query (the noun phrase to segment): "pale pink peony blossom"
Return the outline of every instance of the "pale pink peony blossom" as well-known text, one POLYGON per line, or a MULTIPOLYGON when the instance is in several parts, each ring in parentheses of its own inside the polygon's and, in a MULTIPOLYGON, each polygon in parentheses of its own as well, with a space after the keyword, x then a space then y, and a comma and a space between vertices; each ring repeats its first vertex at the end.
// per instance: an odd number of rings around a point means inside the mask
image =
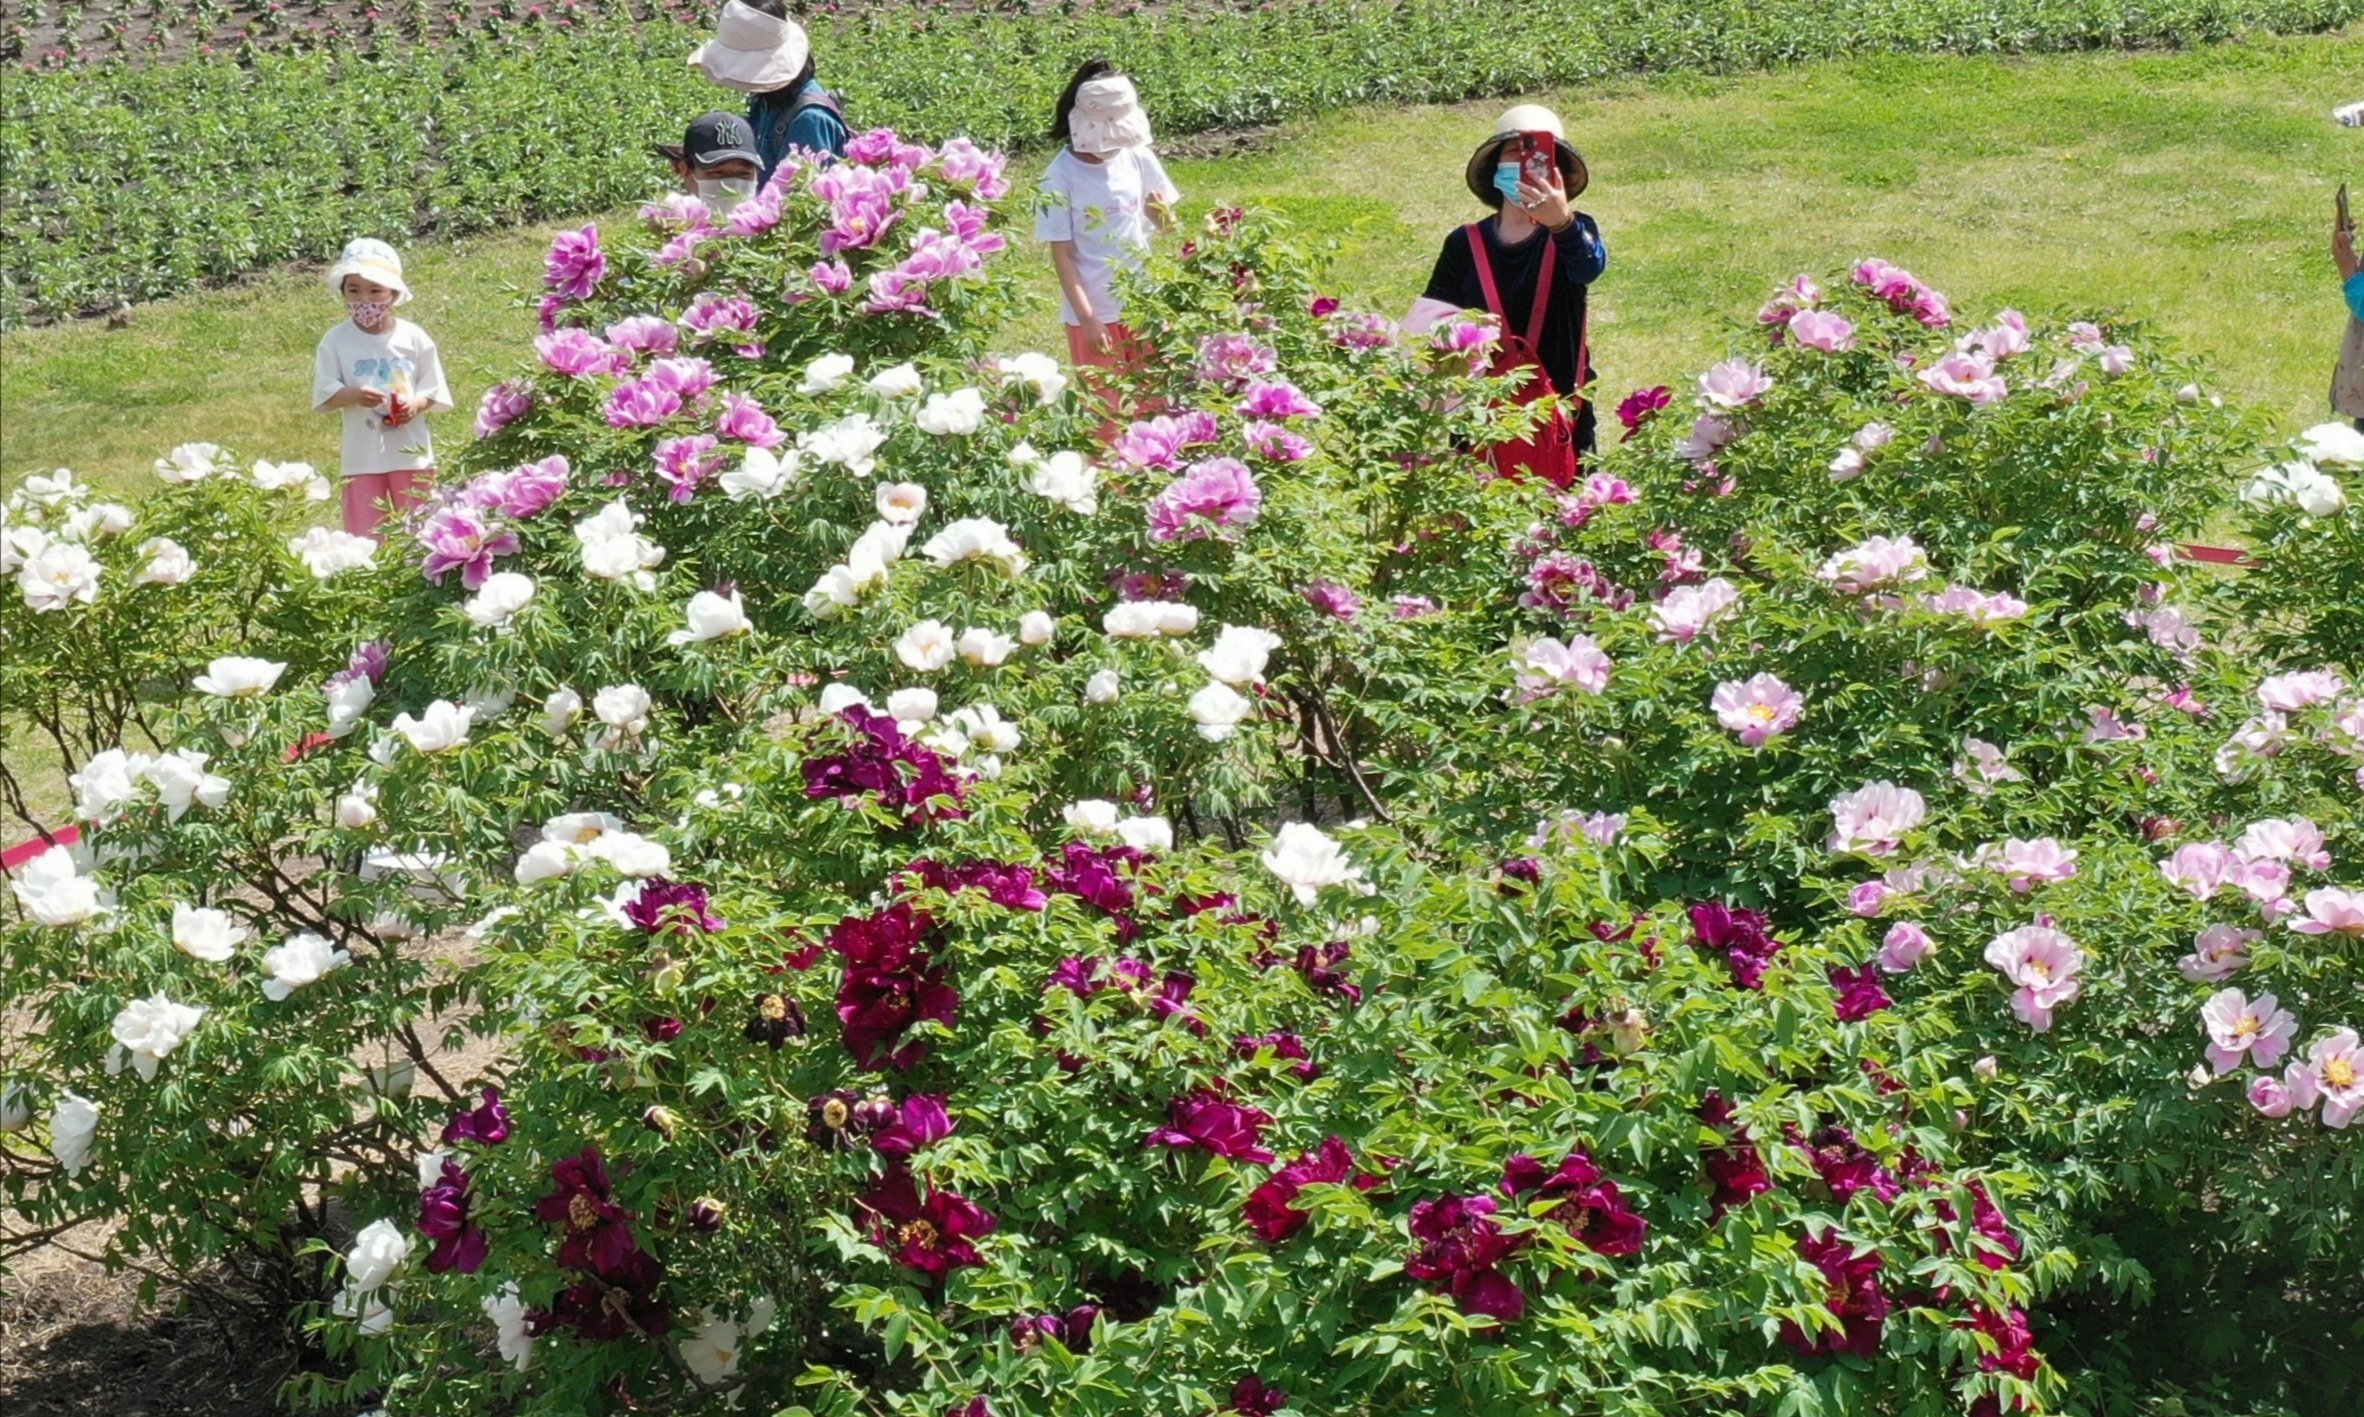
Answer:
POLYGON ((1730 581, 1718 576, 1700 584, 1674 587, 1649 612, 1649 618, 1661 643, 1688 643, 1709 629, 1737 603, 1738 591, 1730 581))
POLYGON ((1741 435, 1746 430, 1739 425, 1714 413, 1703 413, 1697 417, 1689 434, 1675 445, 1674 450, 1677 455, 1695 464, 1704 464, 1741 435))
POLYGON ((2230 879, 2238 860, 2222 842, 2205 841, 2181 845, 2165 860, 2159 863, 2160 872, 2168 882, 2185 890, 2198 900, 2207 900, 2230 879))
POLYGON ((2364 892, 2329 887, 2310 890, 2304 898, 2305 918, 2291 920, 2290 929, 2310 935, 2340 934, 2352 936, 2364 935, 2364 892))
POLYGON ((1923 927, 1912 921, 1898 921, 1887 931, 1876 959, 1878 965, 1884 972, 1901 973, 1910 971, 1933 949, 1933 942, 1923 927))
POLYGON ((2325 848, 2322 830, 2305 817, 2265 819, 2246 827, 2233 846, 2234 851, 2246 859, 2280 861, 2314 870, 2324 870, 2330 866, 2332 858, 2325 848))
POLYGON ((1935 391, 1963 398, 1975 405, 1982 406, 1998 402, 2008 395, 2008 383, 1995 372, 1992 360, 1985 356, 1957 352, 1949 355, 1918 374, 1918 378, 1935 391))
POLYGON ((1953 764, 1952 772, 1973 794, 1984 795, 1992 791, 1993 784, 2006 781, 2021 781, 2025 775, 2007 763, 2003 750, 1994 744, 1974 737, 1966 737, 1964 741, 1964 757, 1953 764))
POLYGON ((1754 402, 1772 389, 1774 382, 1759 364, 1736 358, 1723 361, 1710 368, 1699 380, 1700 394, 1710 404, 1721 409, 1737 409, 1754 402))
POLYGON ((1857 595, 1878 588, 1909 583, 1925 578, 1929 570, 1924 552, 1910 536, 1897 537, 1873 536, 1853 547, 1830 556, 1816 572, 1817 578, 1844 594, 1857 595))
POLYGON ((1859 883, 1850 890, 1847 903, 1850 913, 1863 918, 1878 917, 1892 890, 1884 880, 1872 880, 1859 883))
POLYGON ((2338 673, 2325 669, 2317 669, 2267 677, 2259 686, 2257 696, 2264 709, 2285 714, 2302 710, 2315 704, 2335 699, 2345 692, 2347 684, 2338 673))
POLYGON ((1834 828, 1827 841, 1829 850, 1876 856, 1893 854, 1904 835, 1920 825, 1926 814, 1926 804, 1918 792, 1881 779, 1832 799, 1828 806, 1834 817, 1834 828))
POLYGON ((1920 604, 1932 613, 1959 615, 1976 627, 1983 629, 2024 617, 2030 609, 2027 603, 2005 592, 1987 593, 1965 586, 1954 586, 1937 593, 1921 597, 1920 604))
POLYGON ((2090 721, 2083 735, 2085 743, 2140 740, 2147 737, 2147 728, 2137 721, 2123 716, 2113 707, 2093 705, 2084 709, 2090 721))
MULTIPOLYGON (((2364 1106, 2364 1048, 2355 1029, 2342 1027, 2311 1045, 2303 1074, 2321 1100, 2323 1124, 2336 1129, 2345 1129, 2364 1106)), ((2301 1107, 2311 1104, 2302 1100, 2301 1107)))
POLYGON ((2218 1077, 2234 1070, 2246 1061, 2259 1068, 2269 1068, 2289 1050, 2297 1025, 2295 1016, 2279 1007, 2275 996, 2267 993, 2251 1001, 2241 989, 2227 987, 2202 1004, 2201 1014, 2202 1029, 2210 1041, 2205 1052, 2218 1077))
POLYGON ((2259 931, 2222 924, 2212 924, 2201 930, 2195 938, 2194 952, 2178 959, 2178 973, 2190 982, 2221 983, 2247 965, 2249 947, 2262 937, 2259 931))
POLYGON ((1719 684, 1713 693, 1710 706, 1723 727, 1737 734, 1742 745, 1753 748, 1796 725, 1803 711, 1804 696, 1770 673, 1760 673, 1744 681, 1727 681, 1719 684))
POLYGON ((2280 1118, 2289 1115, 2297 1104, 2291 1088, 2283 1081, 2268 1074, 2259 1074, 2252 1080, 2247 1092, 2248 1101, 2256 1111, 2269 1118, 2280 1118))
POLYGON ((1825 352, 1841 352, 1854 348, 1855 328, 1851 321, 1835 312, 1813 309, 1798 311, 1788 322, 1789 335, 1801 346, 1825 352))
POLYGON ((1564 684, 1594 695, 1604 692, 1612 662, 1588 635, 1572 635, 1566 644, 1548 636, 1531 642, 1515 660, 1520 669, 1515 679, 1522 696, 1531 698, 1548 693, 1564 684))
POLYGON ((2029 840, 2007 839, 1993 854, 1990 863, 1992 870, 2006 877, 2007 886, 2016 893, 2027 893, 2038 886, 2068 879, 2076 874, 2077 850, 2063 847, 2055 838, 2043 837, 2029 840))
POLYGON ((2015 1016, 2037 1033, 2047 1032, 2052 1025, 2052 1010, 2076 999, 2082 987, 2078 976, 2085 961, 2084 953, 2068 935, 2050 926, 2038 924, 2018 928, 1997 936, 1987 947, 1983 957, 2016 987, 2011 1002, 2015 1016))

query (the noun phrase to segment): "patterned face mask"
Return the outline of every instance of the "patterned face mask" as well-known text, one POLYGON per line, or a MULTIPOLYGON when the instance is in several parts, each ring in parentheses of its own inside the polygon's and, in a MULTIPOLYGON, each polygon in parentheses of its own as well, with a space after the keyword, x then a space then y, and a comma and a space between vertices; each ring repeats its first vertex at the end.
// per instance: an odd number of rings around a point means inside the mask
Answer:
POLYGON ((391 301, 350 300, 348 304, 349 313, 356 324, 366 328, 382 323, 391 309, 391 301))

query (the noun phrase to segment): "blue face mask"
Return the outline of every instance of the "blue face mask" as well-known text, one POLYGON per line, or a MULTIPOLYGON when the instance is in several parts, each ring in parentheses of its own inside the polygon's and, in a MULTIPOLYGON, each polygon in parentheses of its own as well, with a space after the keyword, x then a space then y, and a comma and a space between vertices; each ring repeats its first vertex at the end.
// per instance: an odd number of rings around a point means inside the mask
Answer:
POLYGON ((1517 202, 1521 182, 1521 167, 1518 162, 1500 162, 1494 170, 1493 184, 1507 202, 1517 202))

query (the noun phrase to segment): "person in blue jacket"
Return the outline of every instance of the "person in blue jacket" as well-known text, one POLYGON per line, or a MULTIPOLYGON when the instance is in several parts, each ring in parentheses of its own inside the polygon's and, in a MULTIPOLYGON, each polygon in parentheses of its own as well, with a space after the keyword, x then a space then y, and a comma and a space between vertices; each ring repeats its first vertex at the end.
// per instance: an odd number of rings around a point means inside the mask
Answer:
POLYGON ((850 134, 839 100, 819 83, 808 35, 787 13, 782 0, 726 0, 713 38, 698 48, 687 61, 717 84, 749 94, 747 119, 753 130, 760 163, 759 182, 767 182, 788 152, 799 150, 841 159, 850 134))
POLYGON ((2354 227, 2335 224, 2333 236, 2333 253, 2350 319, 2332 384, 2332 402, 2335 413, 2354 419, 2358 431, 2364 431, 2364 268, 2360 268, 2354 227))

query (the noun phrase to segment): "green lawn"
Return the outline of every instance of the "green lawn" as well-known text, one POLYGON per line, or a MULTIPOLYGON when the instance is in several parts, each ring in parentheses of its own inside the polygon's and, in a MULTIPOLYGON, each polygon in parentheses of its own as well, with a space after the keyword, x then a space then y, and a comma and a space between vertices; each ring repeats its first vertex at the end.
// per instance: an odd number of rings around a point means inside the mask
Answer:
MULTIPOLYGON (((2215 365, 2222 388, 2288 429, 2318 417, 2341 324, 2327 247, 2331 191, 2344 179, 2364 188, 2364 133, 2331 124, 2329 109, 2364 95, 2364 30, 2320 38, 2264 40, 2185 53, 2024 59, 1878 58, 1733 78, 1670 77, 1542 98, 1558 106, 1595 174, 1583 204, 1603 222, 1613 262, 1594 299, 1594 346, 1606 390, 1677 380, 1721 353, 1770 286, 1799 269, 1825 271, 1876 252, 1908 266, 1973 312, 2004 304, 2139 316, 2215 365)), ((0 468, 10 478, 61 465, 135 492, 155 456, 180 440, 208 438, 257 456, 334 464, 334 420, 307 412, 311 345, 339 310, 314 273, 277 273, 243 287, 139 307, 120 330, 85 324, 0 335, 0 468)), ((1170 164, 1196 209, 1217 202, 1258 201, 1339 242, 1338 284, 1344 294, 1395 314, 1417 293, 1441 235, 1477 210, 1459 185, 1460 164, 1498 105, 1357 111, 1288 128, 1251 156, 1170 164)), ((523 351, 532 323, 515 296, 536 283, 544 230, 409 252, 416 302, 405 310, 440 340, 464 408, 523 351)), ((1022 250, 1016 258, 1041 300, 1010 341, 1043 344, 1052 337, 1047 263, 1022 250)), ((464 435, 464 418, 446 417, 445 439, 464 435)))

